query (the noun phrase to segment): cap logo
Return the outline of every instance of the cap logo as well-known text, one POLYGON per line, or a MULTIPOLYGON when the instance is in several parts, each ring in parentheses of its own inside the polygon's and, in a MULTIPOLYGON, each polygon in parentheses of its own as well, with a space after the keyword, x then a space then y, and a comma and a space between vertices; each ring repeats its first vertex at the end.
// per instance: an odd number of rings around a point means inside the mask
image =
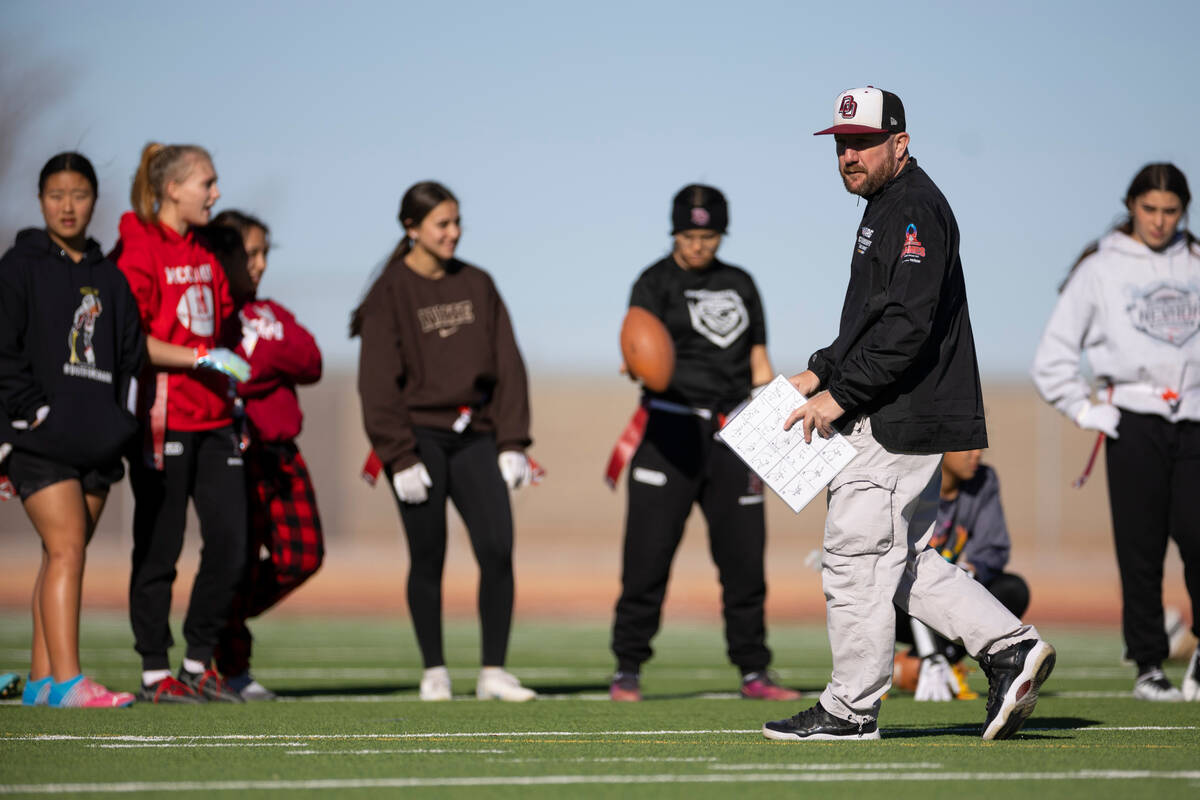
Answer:
POLYGON ((692 224, 698 227, 704 227, 709 225, 711 218, 710 214, 704 207, 696 207, 691 209, 690 216, 692 224))
POLYGON ((857 103, 852 95, 846 95, 842 100, 839 108, 839 112, 842 118, 849 119, 853 118, 856 114, 857 108, 857 103))

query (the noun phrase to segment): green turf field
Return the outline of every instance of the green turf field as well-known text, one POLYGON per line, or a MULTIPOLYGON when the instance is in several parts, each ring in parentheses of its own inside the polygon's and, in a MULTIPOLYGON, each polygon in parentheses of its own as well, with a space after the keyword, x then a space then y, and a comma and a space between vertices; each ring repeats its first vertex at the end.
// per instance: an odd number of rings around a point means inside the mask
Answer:
MULTIPOLYGON (((285 697, 276 703, 83 711, 0 706, 0 794, 38 796, 50 794, 222 797, 412 796, 425 797, 728 797, 796 795, 845 798, 874 794, 893 800, 912 797, 1007 798, 1018 796, 1156 798, 1200 796, 1200 704, 1149 704, 1129 699, 1132 671, 1120 664, 1117 632, 1045 630, 1059 650, 1058 665, 1031 720, 1015 740, 987 744, 978 739, 985 700, 917 704, 905 696, 884 700, 881 742, 787 743, 763 740, 760 725, 807 707, 740 700, 734 693, 737 675, 724 661, 719 627, 669 622, 643 675, 647 702, 617 705, 607 701, 607 630, 603 624, 533 624, 517 619, 509 667, 543 696, 530 704, 481 703, 472 697, 478 661, 475 625, 455 622, 446 633, 456 701, 424 704, 416 699, 419 661, 407 621, 277 618, 258 623, 257 676, 285 697)), ((125 619, 89 614, 83 644, 85 670, 113 688, 135 689, 138 665, 125 619)), ((775 626, 771 631, 778 675, 790 685, 818 691, 827 676, 829 657, 823 628, 775 626)), ((0 670, 26 670, 28 617, 0 614, 0 670)), ((986 682, 975 672, 972 686, 986 694, 986 682)), ((1175 664, 1168 673, 1178 683, 1183 667, 1175 664)))

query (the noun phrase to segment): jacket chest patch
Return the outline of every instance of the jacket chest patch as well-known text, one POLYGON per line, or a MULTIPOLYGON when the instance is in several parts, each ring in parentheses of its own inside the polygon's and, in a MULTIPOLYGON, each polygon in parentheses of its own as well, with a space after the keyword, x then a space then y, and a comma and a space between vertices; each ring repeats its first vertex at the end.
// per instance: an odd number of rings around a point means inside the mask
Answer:
POLYGON ((418 309, 417 314, 422 333, 429 333, 436 331, 443 339, 456 333, 461 326, 476 322, 472 301, 466 300, 457 302, 434 305, 418 309))
POLYGON ((693 329, 720 348, 726 348, 735 341, 749 326, 748 312, 741 296, 733 289, 715 291, 707 290, 688 290, 684 292, 693 329))
POLYGON ((1161 284, 1137 297, 1126 308, 1134 328, 1158 340, 1180 347, 1200 329, 1200 293, 1190 288, 1161 284))
POLYGON ((864 226, 859 229, 856 246, 856 252, 861 255, 866 253, 872 243, 873 229, 864 226))

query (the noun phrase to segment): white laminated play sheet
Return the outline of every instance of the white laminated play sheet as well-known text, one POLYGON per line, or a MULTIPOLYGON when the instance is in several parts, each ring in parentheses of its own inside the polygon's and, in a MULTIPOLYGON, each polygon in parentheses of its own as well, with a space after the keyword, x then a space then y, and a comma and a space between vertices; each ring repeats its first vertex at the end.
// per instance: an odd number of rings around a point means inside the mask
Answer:
POLYGON ((856 451, 840 433, 826 440, 814 432, 811 443, 805 443, 801 424, 797 424, 789 431, 783 431, 783 425, 791 411, 805 403, 807 399, 782 375, 778 375, 753 399, 726 423, 718 435, 744 461, 797 513, 826 486, 856 456, 856 451))

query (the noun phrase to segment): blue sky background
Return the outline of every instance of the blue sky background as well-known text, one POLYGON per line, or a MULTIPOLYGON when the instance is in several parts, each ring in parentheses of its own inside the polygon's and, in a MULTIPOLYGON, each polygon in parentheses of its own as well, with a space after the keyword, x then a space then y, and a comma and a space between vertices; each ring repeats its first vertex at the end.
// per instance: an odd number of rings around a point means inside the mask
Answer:
POLYGON ((723 188, 731 202, 731 228, 720 257, 752 271, 765 301, 771 357, 779 371, 793 372, 834 336, 861 204, 840 187, 831 138, 810 135, 829 124, 838 92, 867 83, 897 92, 905 102, 913 153, 941 187, 957 214, 978 351, 985 380, 1024 376, 1062 276, 1080 249, 1118 219, 1124 188, 1143 162, 1174 160, 1200 190, 1199 3, 956 3, 642 2, 211 2, 203 4, 7 0, 0 8, 0 234, 39 223, 35 176, 48 155, 75 147, 94 160, 101 182, 101 201, 90 233, 110 247, 142 146, 149 140, 200 143, 212 151, 224 196, 218 207, 248 209, 271 224, 276 245, 262 292, 285 303, 315 332, 331 364, 353 366, 358 346, 344 335, 346 320, 373 269, 400 237, 395 214, 403 189, 422 178, 443 180, 461 199, 465 233, 458 254, 495 275, 533 371, 612 373, 618 364, 617 331, 630 286, 640 270, 669 250, 669 199, 684 184, 700 180, 723 188))

